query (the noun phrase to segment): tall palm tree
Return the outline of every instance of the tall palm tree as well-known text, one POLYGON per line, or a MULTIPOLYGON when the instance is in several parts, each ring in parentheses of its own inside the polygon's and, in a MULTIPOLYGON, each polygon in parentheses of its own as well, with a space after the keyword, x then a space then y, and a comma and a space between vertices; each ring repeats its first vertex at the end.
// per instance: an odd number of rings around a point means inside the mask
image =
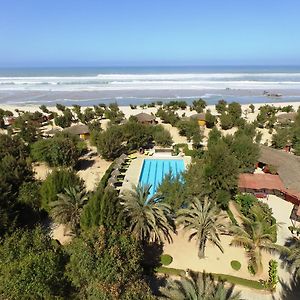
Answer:
POLYGON ((187 208, 180 209, 178 212, 177 221, 178 225, 183 225, 185 231, 190 231, 189 240, 195 237, 199 244, 199 250, 198 254, 199 258, 204 258, 205 254, 206 243, 208 240, 215 244, 223 253, 223 248, 220 241, 220 233, 224 228, 224 224, 225 216, 221 214, 219 209, 215 203, 210 201, 206 198, 201 202, 198 198, 194 198, 187 208))
POLYGON ((263 219, 260 215, 253 213, 254 216, 254 220, 241 215, 242 225, 243 226, 233 225, 230 231, 234 236, 232 241, 230 245, 240 247, 244 247, 247 251, 247 255, 249 258, 249 263, 253 268, 256 274, 260 274, 263 270, 262 261, 262 252, 269 252, 269 253, 282 251, 284 247, 279 246, 274 243, 274 232, 279 224, 268 225, 263 219))
POLYGON ((148 241, 162 242, 165 238, 169 241, 172 240, 170 232, 175 230, 170 216, 171 210, 169 205, 160 201, 161 197, 157 194, 156 194, 149 198, 150 190, 151 186, 138 184, 137 186, 133 186, 133 190, 126 190, 121 197, 121 205, 124 207, 121 213, 121 217, 124 216, 129 219, 130 229, 133 235, 136 239, 147 243, 148 241))
POLYGON ((290 270, 294 271, 295 275, 300 278, 300 239, 296 237, 292 237, 290 238, 289 238, 286 244, 287 247, 287 251, 282 253, 286 256, 285 257, 284 262, 288 267, 290 270))
POLYGON ((240 299, 240 293, 233 293, 234 286, 228 287, 230 288, 225 288, 224 283, 219 281, 216 282, 211 274, 190 272, 189 277, 181 276, 180 280, 177 279, 168 281, 165 287, 159 288, 162 295, 161 299, 184 300, 236 300, 240 299))
POLYGON ((77 186, 78 187, 73 187, 65 188, 65 193, 58 194, 58 200, 53 202, 50 204, 51 208, 51 214, 55 221, 67 225, 71 230, 71 231, 77 235, 79 230, 80 218, 83 206, 85 205, 88 199, 85 189, 81 189, 77 186))

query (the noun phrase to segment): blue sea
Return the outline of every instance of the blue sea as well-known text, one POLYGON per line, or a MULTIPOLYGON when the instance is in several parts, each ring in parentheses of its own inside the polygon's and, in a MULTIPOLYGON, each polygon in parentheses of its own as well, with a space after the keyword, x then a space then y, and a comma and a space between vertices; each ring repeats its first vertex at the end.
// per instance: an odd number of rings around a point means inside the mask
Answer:
POLYGON ((280 102, 291 102, 300 100, 300 66, 191 66, 182 66, 178 67, 93 67, 47 68, 20 68, 0 69, 0 103, 11 104, 46 104, 50 106, 58 102, 67 105, 77 104, 86 105, 115 102, 120 105, 139 104, 156 101, 185 100, 189 103, 198 98, 203 98, 210 104, 214 104, 221 98, 229 101, 237 101, 241 103, 280 102), (274 94, 282 94, 282 97, 267 97, 263 95, 264 90, 274 94))

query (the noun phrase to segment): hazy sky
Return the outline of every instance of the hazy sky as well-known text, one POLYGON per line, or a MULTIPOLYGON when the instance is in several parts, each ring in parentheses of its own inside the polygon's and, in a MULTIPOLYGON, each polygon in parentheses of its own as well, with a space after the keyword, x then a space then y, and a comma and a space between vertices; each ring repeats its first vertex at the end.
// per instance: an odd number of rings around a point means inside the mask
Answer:
POLYGON ((251 64, 300 65, 300 0, 294 0, 158 0, 11 0, 0 0, 0 66, 70 66, 135 65, 192 65, 251 64))

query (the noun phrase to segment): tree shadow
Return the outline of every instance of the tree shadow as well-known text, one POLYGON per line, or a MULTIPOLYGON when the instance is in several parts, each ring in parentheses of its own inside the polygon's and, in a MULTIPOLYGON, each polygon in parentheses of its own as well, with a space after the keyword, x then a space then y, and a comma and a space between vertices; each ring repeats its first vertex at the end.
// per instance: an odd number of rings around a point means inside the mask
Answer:
POLYGON ((87 170, 89 168, 94 165, 95 161, 93 160, 84 159, 80 159, 77 163, 75 167, 76 170, 78 171, 83 170, 87 170))
POLYGON ((282 287, 282 290, 280 294, 280 299, 289 300, 299 300, 300 298, 300 277, 294 276, 293 277, 289 283, 279 280, 280 283, 282 287))
POLYGON ((154 243, 149 243, 151 244, 144 245, 143 250, 144 248, 144 256, 143 261, 142 263, 147 274, 152 275, 155 273, 155 269, 161 266, 160 257, 163 252, 163 246, 162 244, 154 243))

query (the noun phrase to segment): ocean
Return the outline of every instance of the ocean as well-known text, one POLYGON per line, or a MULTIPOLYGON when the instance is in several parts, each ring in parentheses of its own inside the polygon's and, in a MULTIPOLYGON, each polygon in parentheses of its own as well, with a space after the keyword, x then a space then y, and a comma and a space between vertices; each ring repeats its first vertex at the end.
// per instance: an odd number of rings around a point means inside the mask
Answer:
POLYGON ((58 102, 66 105, 79 104, 86 106, 94 104, 116 102, 120 105, 139 104, 156 101, 185 100, 189 103, 198 98, 203 98, 210 104, 214 104, 220 99, 224 99, 230 102, 235 100, 241 103, 286 102, 300 101, 300 67, 282 66, 221 66, 191 67, 101 67, 61 68, 20 68, 0 69, 0 104, 45 104, 51 106, 58 102), (263 95, 265 90, 273 94, 282 94, 278 97, 263 95))

